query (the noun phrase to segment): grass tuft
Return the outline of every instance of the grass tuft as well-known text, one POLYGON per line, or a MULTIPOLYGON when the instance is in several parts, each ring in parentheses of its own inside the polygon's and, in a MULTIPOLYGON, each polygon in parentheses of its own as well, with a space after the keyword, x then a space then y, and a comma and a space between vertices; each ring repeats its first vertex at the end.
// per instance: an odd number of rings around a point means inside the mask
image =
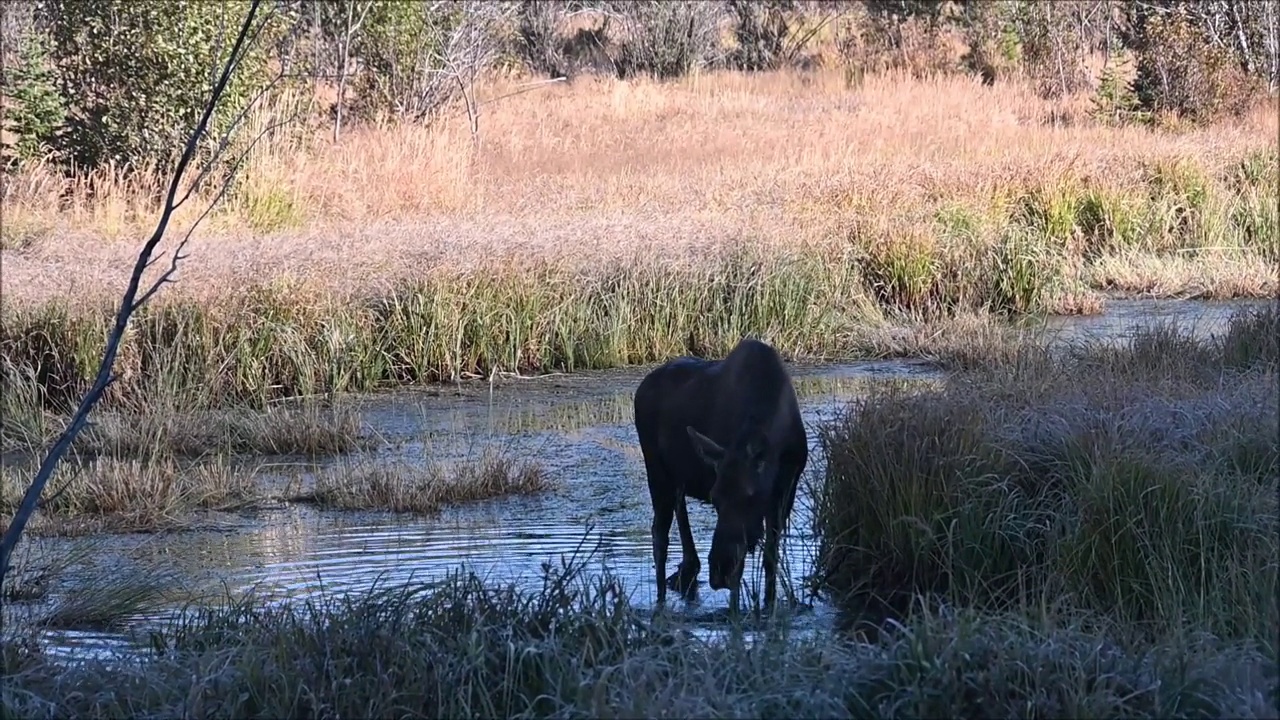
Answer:
POLYGON ((549 489, 551 485, 541 465, 533 461, 515 458, 505 452, 486 448, 478 457, 455 463, 349 463, 325 469, 315 476, 313 492, 306 497, 324 508, 347 510, 382 510, 394 512, 434 513, 447 506, 512 496, 537 494, 549 489))
POLYGON ((963 717, 984 716, 1267 717, 1275 712, 1263 674, 1275 669, 1254 647, 1199 638, 1140 648, 1123 646, 1082 626, 968 612, 920 615, 872 644, 851 643, 826 633, 801 634, 779 624, 748 639, 729 625, 713 637, 693 635, 675 618, 654 617, 629 603, 626 589, 611 575, 585 576, 580 562, 545 566, 543 588, 532 590, 490 583, 458 572, 438 584, 380 588, 367 592, 269 604, 251 595, 168 622, 150 633, 150 652, 103 661, 87 659, 65 667, 32 652, 13 663, 3 700, 6 716, 246 717, 383 716, 446 717, 963 717))
POLYGON ((215 453, 234 455, 302 455, 313 457, 349 452, 362 447, 361 419, 354 409, 344 405, 330 406, 310 402, 268 406, 265 410, 234 409, 215 411, 159 412, 143 415, 104 412, 85 434, 78 449, 84 452, 122 457, 137 457, 168 454, 185 457, 194 457, 215 453))
MULTIPOLYGON (((236 467, 224 458, 194 463, 184 462, 168 457, 142 459, 101 457, 79 462, 66 461, 58 467, 45 490, 33 528, 36 534, 81 534, 87 532, 149 532, 187 527, 193 513, 202 510, 234 510, 251 504, 260 494, 254 470, 236 467)), ((28 486, 34 468, 24 465, 0 467, 0 513, 11 517, 28 486)))
POLYGON ((821 541, 818 581, 853 608, 866 605, 902 611, 919 595, 937 596, 949 605, 1009 611, 1037 607, 1051 598, 1065 598, 1071 606, 1110 617, 1137 635, 1158 633, 1169 627, 1193 627, 1221 637, 1272 643, 1280 618, 1273 598, 1278 568, 1276 483, 1280 480, 1280 440, 1274 308, 1238 314, 1222 337, 1204 340, 1166 326, 1139 330, 1125 345, 1084 344, 1056 354, 1032 346, 1017 352, 1012 362, 980 363, 939 387, 890 386, 852 404, 846 415, 823 428, 820 435, 827 461, 825 481, 818 490, 817 523, 821 541))
POLYGON ((122 630, 131 622, 163 611, 171 607, 180 596, 178 589, 186 579, 176 570, 129 566, 124 569, 96 570, 86 577, 82 577, 58 596, 49 607, 39 614, 37 624, 44 629, 70 630, 122 630))

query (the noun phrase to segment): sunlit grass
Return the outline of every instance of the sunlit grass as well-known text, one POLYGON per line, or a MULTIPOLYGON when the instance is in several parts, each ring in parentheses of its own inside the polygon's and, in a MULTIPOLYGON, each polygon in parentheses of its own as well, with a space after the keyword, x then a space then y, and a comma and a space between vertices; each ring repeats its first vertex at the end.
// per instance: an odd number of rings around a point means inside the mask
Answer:
MULTIPOLYGON (((1099 290, 1165 297, 1269 297, 1277 295, 1276 117, 1264 110, 1181 135, 1140 127, 1045 123, 1056 106, 1016 80, 989 89, 964 78, 915 79, 895 73, 873 75, 853 89, 836 73, 716 73, 666 83, 590 79, 505 99, 486 109, 484 141, 477 150, 464 123, 353 128, 342 142, 285 140, 259 148, 233 200, 193 242, 179 281, 137 318, 124 347, 114 399, 176 398, 189 407, 209 407, 510 371, 569 370, 659 361, 677 353, 722 353, 744 334, 760 334, 793 358, 874 355, 882 349, 867 337, 885 315, 917 322, 953 315, 1099 312, 1099 290)), ((46 406, 77 397, 91 376, 114 301, 136 248, 136 228, 154 221, 147 179, 99 178, 92 198, 39 164, 19 171, 6 198, 6 223, 42 229, 5 248, 0 340, 5 388, 34 381, 46 406)), ((6 433, 41 434, 39 416, 25 409, 6 421, 6 433)))

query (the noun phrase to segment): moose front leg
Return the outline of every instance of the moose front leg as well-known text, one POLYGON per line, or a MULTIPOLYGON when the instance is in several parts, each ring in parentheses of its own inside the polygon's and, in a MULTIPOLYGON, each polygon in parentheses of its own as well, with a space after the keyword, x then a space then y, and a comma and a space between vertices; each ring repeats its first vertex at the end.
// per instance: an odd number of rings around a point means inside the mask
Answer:
POLYGON ((781 531, 776 521, 767 521, 764 554, 765 593, 764 602, 766 612, 773 612, 776 596, 776 580, 781 531))
POLYGON ((764 554, 765 582, 765 607, 767 612, 772 612, 776 601, 777 567, 779 562, 781 541, 794 504, 795 494, 799 484, 803 465, 799 467, 789 468, 779 476, 791 478, 789 489, 776 512, 766 515, 766 532, 764 554))
POLYGON ((696 597, 697 583, 697 578, 700 571, 700 566, 688 516, 686 500, 682 492, 676 503, 675 513, 682 546, 682 559, 676 571, 667 579, 668 587, 673 590, 681 593, 686 600, 692 600, 696 597))

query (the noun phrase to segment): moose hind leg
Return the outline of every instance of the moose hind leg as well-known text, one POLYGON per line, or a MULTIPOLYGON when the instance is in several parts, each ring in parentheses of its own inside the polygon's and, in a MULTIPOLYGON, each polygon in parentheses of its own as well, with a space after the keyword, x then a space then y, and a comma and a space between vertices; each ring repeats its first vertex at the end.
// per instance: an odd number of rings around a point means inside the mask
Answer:
POLYGON ((688 516, 686 500, 682 492, 676 502, 675 513, 681 540, 682 552, 682 558, 676 572, 667 579, 668 587, 673 590, 682 594, 687 601, 696 598, 697 584, 697 578, 700 571, 700 566, 688 516))

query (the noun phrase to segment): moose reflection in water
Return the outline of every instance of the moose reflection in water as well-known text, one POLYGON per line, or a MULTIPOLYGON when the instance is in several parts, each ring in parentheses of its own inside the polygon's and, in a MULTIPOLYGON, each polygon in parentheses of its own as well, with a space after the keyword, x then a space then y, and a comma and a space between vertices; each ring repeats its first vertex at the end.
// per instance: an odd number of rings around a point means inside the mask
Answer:
POLYGON ((643 456, 654 515, 651 528, 659 605, 664 602, 667 587, 693 600, 700 566, 685 503, 687 497, 712 504, 717 518, 708 559, 710 584, 713 590, 730 589, 730 612, 737 612, 745 560, 764 535, 765 607, 772 610, 775 599, 779 545, 794 504, 798 482, 808 460, 807 437, 791 378, 776 350, 761 341, 744 337, 726 357, 716 362, 681 356, 653 370, 641 381, 634 395, 634 421, 643 456), (673 513, 677 517, 683 556, 675 573, 664 579, 673 513))

